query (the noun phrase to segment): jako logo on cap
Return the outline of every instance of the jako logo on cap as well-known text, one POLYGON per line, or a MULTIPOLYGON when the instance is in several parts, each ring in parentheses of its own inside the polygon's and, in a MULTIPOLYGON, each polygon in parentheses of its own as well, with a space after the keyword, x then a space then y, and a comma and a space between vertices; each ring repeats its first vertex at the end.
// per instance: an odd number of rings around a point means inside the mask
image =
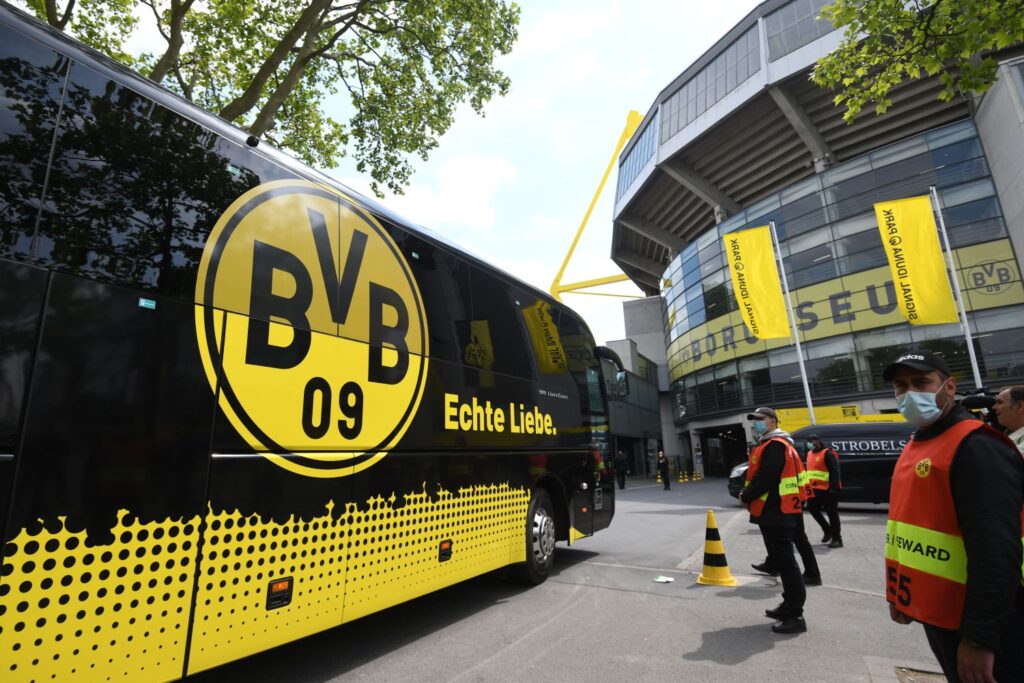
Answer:
POLYGON ((337 477, 355 473, 379 461, 402 438, 419 406, 427 370, 428 338, 421 296, 406 260, 388 233, 361 207, 334 190, 301 180, 284 180, 258 186, 237 199, 217 222, 204 249, 196 287, 196 336, 208 381, 230 423, 254 450, 291 472, 314 477, 337 477))

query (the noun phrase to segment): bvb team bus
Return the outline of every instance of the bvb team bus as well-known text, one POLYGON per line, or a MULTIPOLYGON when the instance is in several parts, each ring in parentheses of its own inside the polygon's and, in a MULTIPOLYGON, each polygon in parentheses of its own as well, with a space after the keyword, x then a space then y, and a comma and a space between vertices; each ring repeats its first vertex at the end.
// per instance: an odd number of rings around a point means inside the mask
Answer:
POLYGON ((608 526, 614 513, 613 478, 603 465, 607 450, 606 376, 613 377, 614 353, 597 346, 580 317, 537 290, 494 269, 105 58, 5 5, 0 5, 0 527, 4 536, 0 591, 0 679, 13 680, 173 680, 344 623, 474 576, 506 567, 528 582, 540 583, 551 571, 555 541, 574 541, 608 526))

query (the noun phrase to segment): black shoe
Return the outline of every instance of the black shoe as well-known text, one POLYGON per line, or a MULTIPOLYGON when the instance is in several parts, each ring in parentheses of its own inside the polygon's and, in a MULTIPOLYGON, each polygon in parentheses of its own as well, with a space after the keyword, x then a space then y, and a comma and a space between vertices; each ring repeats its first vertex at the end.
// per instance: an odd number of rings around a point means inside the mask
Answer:
POLYGON ((772 576, 779 576, 779 571, 769 568, 766 562, 759 564, 752 564, 751 567, 757 571, 772 576))
POLYGON ((805 586, 822 586, 822 580, 820 576, 809 576, 804 573, 803 579, 805 586))
POLYGON ((774 608, 765 610, 765 615, 770 618, 777 621, 785 620, 790 617, 790 612, 784 601, 774 608))
POLYGON ((830 533, 825 533, 822 538, 821 541, 822 544, 828 544, 832 539, 832 537, 830 533))
POLYGON ((828 545, 829 548, 840 548, 844 547, 843 542, 841 538, 833 538, 828 545))
POLYGON ((807 628, 804 617, 789 617, 776 622, 772 625, 771 630, 776 633, 783 634, 793 634, 806 632, 807 628))

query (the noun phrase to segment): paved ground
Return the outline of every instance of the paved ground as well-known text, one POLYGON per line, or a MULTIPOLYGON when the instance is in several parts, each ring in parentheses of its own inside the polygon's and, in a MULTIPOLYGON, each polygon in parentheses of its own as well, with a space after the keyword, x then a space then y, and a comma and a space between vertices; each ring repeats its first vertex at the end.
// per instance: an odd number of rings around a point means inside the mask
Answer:
MULTIPOLYGON (((488 575, 347 625, 207 673, 201 681, 504 681, 521 678, 543 681, 935 681, 944 679, 920 674, 937 670, 919 625, 903 626, 890 622, 882 591, 885 510, 870 506, 842 509, 845 548, 834 550, 815 544, 825 586, 808 589, 807 619, 810 632, 797 636, 775 636, 763 611, 778 604, 781 588, 776 579, 755 574, 749 564, 763 560, 763 544, 744 511, 727 496, 724 479, 673 485, 671 492, 651 483, 631 481, 617 497, 617 512, 612 528, 558 551, 554 575, 544 585, 525 590, 488 575), (715 512, 731 570, 741 584, 736 588, 701 587, 695 581, 702 568, 706 513, 709 506, 715 512), (672 583, 654 583, 657 575, 674 578, 672 583)), ((807 516, 812 542, 821 538, 815 523, 807 516)))

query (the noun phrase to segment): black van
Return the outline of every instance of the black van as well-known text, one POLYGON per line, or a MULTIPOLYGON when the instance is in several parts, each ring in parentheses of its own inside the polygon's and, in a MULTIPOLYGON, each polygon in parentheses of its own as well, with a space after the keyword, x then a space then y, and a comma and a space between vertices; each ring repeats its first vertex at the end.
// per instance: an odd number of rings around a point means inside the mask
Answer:
MULTIPOLYGON (((816 433, 827 448, 832 448, 839 456, 843 486, 840 496, 840 502, 887 503, 894 466, 902 450, 916 429, 910 422, 869 422, 865 423, 838 423, 813 425, 796 430, 791 436, 802 459, 806 460, 809 436, 816 433)), ((742 464, 733 469, 730 474, 729 493, 734 497, 742 487, 746 474, 747 464, 742 464)))

